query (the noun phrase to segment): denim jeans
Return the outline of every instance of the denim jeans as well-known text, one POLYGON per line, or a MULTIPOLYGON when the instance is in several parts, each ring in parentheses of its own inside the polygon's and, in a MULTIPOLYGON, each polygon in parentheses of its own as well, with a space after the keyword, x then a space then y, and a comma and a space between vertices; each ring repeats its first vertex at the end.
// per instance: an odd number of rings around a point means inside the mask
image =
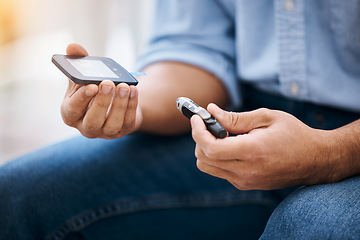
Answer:
MULTIPOLYGON (((189 135, 166 137, 141 134, 133 134, 123 138, 113 140, 91 139, 79 137, 45 148, 9 162, 0 168, 0 239, 256 239, 260 237, 267 223, 262 239, 304 239, 315 238, 320 232, 327 239, 348 239, 359 237, 359 190, 360 182, 358 176, 336 184, 305 187, 286 197, 298 187, 269 191, 239 191, 228 182, 197 171, 194 153, 194 143, 189 135)), ((261 93, 249 87, 245 95, 245 110, 263 107, 285 110, 293 114, 311 126, 326 129, 335 128, 357 119, 359 115, 292 101, 261 93)))
POLYGON ((270 218, 261 240, 268 239, 354 239, 360 239, 360 175, 337 183, 331 184, 319 185, 302 188, 292 194, 283 201, 276 209, 270 218))
POLYGON ((92 140, 80 137, 49 147, 8 163, 0 169, 1 194, 0 203, 0 232, 3 239, 81 239, 209 239, 223 236, 228 239, 249 238, 256 238, 261 234, 269 216, 283 197, 281 191, 239 191, 226 181, 209 176, 196 169, 194 153, 194 143, 189 135, 177 137, 159 137, 147 135, 135 134, 124 138, 115 140, 92 140))

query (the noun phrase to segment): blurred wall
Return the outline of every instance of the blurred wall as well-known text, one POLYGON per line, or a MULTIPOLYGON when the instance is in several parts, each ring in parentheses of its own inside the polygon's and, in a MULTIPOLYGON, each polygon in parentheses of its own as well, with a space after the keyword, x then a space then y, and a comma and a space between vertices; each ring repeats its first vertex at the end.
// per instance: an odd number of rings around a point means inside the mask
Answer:
POLYGON ((0 46, 8 42, 9 42, 15 38, 14 34, 15 24, 15 20, 14 5, 12 1, 2 0, 0 0, 0 46))
POLYGON ((106 56, 113 58, 130 71, 134 68, 134 63, 145 42, 152 6, 152 0, 8 0, 0 0, 0 164, 21 155, 47 145, 75 136, 79 132, 63 124, 59 111, 61 102, 67 86, 67 79, 51 63, 51 56, 56 53, 65 53, 66 46, 72 42, 77 42, 84 46, 91 55, 106 56))

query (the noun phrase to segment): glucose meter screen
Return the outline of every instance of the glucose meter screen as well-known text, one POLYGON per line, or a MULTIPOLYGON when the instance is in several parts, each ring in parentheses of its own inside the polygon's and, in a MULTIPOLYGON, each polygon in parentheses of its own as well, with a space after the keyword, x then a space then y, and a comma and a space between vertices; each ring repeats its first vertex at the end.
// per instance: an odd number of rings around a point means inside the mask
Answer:
POLYGON ((110 78, 119 78, 112 70, 101 61, 99 60, 93 60, 73 59, 67 59, 81 74, 87 77, 91 77, 110 78))

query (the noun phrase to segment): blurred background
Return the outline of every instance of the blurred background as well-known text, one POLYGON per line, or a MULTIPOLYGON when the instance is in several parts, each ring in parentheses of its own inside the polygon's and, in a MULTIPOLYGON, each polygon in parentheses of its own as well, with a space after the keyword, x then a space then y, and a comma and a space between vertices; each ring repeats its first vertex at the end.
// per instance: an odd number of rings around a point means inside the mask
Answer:
POLYGON ((69 43, 74 42, 81 44, 87 49, 90 55, 111 57, 130 71, 134 70, 134 62, 143 49, 146 39, 153 4, 151 0, 0 0, 0 164, 41 147, 78 135, 78 131, 66 126, 62 121, 60 113, 60 107, 67 85, 67 79, 51 62, 51 56, 56 53, 65 54, 66 47, 69 43))

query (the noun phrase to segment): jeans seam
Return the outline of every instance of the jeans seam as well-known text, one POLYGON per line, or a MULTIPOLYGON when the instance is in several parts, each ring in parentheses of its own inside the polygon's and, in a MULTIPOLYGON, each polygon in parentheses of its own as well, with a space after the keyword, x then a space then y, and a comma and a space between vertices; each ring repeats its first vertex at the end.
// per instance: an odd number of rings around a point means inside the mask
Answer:
POLYGON ((247 203, 252 204, 262 204, 273 205, 277 204, 276 201, 267 198, 265 199, 257 195, 250 197, 249 196, 245 197, 242 195, 223 193, 214 196, 213 194, 180 195, 161 195, 138 198, 132 198, 119 201, 87 211, 63 224, 55 231, 44 239, 53 240, 60 240, 65 238, 67 234, 76 231, 78 231, 94 223, 98 220, 113 216, 149 210, 179 208, 189 208, 198 207, 202 208, 213 207, 225 207, 234 205, 247 203))

